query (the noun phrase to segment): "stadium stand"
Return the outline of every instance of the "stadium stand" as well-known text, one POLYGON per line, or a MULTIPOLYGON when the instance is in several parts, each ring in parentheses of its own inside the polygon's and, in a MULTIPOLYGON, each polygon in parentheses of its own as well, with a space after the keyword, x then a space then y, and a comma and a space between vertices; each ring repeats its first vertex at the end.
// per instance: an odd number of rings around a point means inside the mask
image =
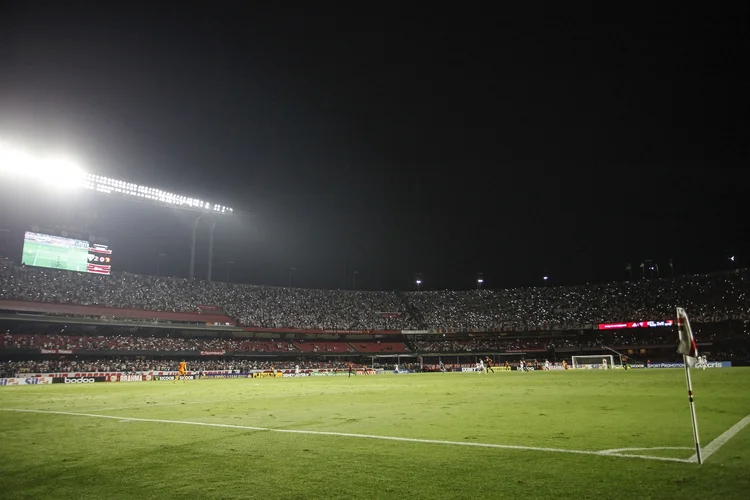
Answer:
POLYGON ((367 342, 359 341, 357 342, 352 342, 352 344, 359 352, 366 353, 403 353, 411 351, 404 342, 367 342))
POLYGON ((293 345, 301 351, 311 353, 318 353, 322 354, 331 353, 344 353, 357 352, 348 342, 332 341, 312 341, 296 340, 293 345))
MULTIPOLYGON (((230 356, 276 355, 281 358, 325 356, 356 357, 450 353, 469 355, 476 353, 573 352, 613 346, 634 350, 661 345, 671 357, 675 337, 670 329, 658 329, 597 331, 596 324, 672 319, 677 304, 688 309, 700 342, 714 343, 714 350, 732 359, 747 358, 750 338, 750 275, 747 269, 713 274, 569 287, 552 287, 499 290, 394 292, 357 292, 211 283, 122 273, 104 276, 22 266, 0 257, 0 314, 12 322, 14 311, 23 312, 25 321, 60 322, 75 318, 100 325, 110 331, 71 329, 30 330, 17 324, 3 336, 3 353, 38 350, 67 350, 92 356, 105 352, 122 359, 140 352, 168 356, 177 353, 223 352, 230 356), (179 329, 204 329, 199 337, 179 329), (283 329, 289 329, 293 335, 284 338, 283 329), (113 325, 124 320, 134 326, 113 325)), ((173 365, 173 361, 140 360, 145 363, 173 365)), ((231 363, 236 361, 213 359, 212 363, 231 363)))
POLYGON ((6 333, 3 337, 3 346, 7 349, 60 349, 80 351, 150 351, 154 352, 221 351, 269 353, 298 352, 293 343, 284 341, 251 339, 243 340, 174 338, 165 337, 111 336, 40 335, 16 334, 6 333))
POLYGON ((154 311, 199 312, 199 304, 214 304, 245 326, 274 329, 293 328, 299 329, 396 331, 425 328, 465 331, 520 331, 553 327, 575 328, 598 323, 626 321, 659 320, 672 317, 677 304, 689 310, 692 317, 702 320, 750 319, 750 277, 747 269, 733 272, 682 277, 671 280, 644 280, 573 287, 545 287, 502 290, 448 291, 428 291, 399 294, 392 292, 360 292, 304 289, 213 283, 121 273, 105 276, 18 266, 5 259, 0 262, 0 299, 125 308, 154 311), (417 321, 409 311, 417 309, 423 321, 417 321))

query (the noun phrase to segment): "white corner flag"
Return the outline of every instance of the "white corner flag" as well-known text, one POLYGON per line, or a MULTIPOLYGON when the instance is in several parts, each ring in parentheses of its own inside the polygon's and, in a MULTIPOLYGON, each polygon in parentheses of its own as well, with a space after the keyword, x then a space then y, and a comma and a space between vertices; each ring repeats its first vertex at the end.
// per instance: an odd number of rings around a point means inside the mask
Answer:
POLYGON ((691 329, 687 315, 684 309, 677 307, 677 326, 679 337, 677 352, 683 355, 689 399, 689 404, 690 408, 697 462, 701 465, 702 461, 697 422, 695 410, 691 378, 690 373, 690 367, 694 367, 696 363, 698 355, 697 345, 691 329))

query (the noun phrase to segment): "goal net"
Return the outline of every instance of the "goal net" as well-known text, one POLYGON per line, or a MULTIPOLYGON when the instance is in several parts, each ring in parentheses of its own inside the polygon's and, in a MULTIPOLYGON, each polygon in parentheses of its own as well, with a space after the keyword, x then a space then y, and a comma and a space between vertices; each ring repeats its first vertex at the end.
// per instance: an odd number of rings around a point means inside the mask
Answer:
POLYGON ((606 355, 602 354, 600 355, 590 355, 572 356, 572 364, 574 369, 608 369, 616 367, 613 355, 606 355))

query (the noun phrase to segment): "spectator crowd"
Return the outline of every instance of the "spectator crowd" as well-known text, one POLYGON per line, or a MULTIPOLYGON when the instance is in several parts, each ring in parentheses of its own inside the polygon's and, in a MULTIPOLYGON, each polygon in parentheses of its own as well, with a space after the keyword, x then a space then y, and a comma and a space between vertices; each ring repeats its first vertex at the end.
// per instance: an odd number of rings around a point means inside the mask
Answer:
POLYGON ((217 306, 244 325, 255 327, 336 330, 377 330, 450 329, 457 331, 505 331, 553 328, 573 329, 599 323, 658 320, 674 317, 675 306, 685 307, 692 318, 701 317, 750 319, 750 276, 747 269, 732 272, 665 279, 644 279, 625 282, 571 287, 543 287, 500 290, 391 292, 320 290, 231 284, 120 273, 106 276, 16 265, 9 260, 0 258, 0 300, 7 299, 167 311, 196 312, 200 304, 217 306))

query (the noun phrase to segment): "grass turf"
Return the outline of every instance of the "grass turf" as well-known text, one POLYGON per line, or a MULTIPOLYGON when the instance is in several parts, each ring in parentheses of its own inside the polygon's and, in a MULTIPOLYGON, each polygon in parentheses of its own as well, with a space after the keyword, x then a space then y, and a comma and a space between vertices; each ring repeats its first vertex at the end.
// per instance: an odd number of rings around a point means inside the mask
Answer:
MULTIPOLYGON (((605 456, 383 440, 329 435, 283 433, 245 429, 124 420, 118 417, 185 421, 259 427, 594 451, 618 448, 692 447, 692 438, 683 370, 597 371, 476 374, 472 373, 278 379, 205 380, 174 384, 170 382, 0 387, 0 409, 19 408, 118 416, 114 419, 67 415, 0 411, 0 495, 3 499, 32 498, 61 499, 178 498, 182 499, 277 498, 459 498, 486 495, 496 498, 667 498, 741 498, 750 488, 750 426, 740 431, 702 465, 605 456)), ((693 371, 700 431, 704 446, 750 413, 750 368, 693 371)), ((633 451, 635 453, 686 459, 693 454, 690 449, 633 451)))
POLYGON ((88 249, 72 247, 64 247, 36 242, 27 241, 24 246, 22 261, 24 265, 61 269, 72 271, 84 271, 87 269, 88 257, 88 249))

